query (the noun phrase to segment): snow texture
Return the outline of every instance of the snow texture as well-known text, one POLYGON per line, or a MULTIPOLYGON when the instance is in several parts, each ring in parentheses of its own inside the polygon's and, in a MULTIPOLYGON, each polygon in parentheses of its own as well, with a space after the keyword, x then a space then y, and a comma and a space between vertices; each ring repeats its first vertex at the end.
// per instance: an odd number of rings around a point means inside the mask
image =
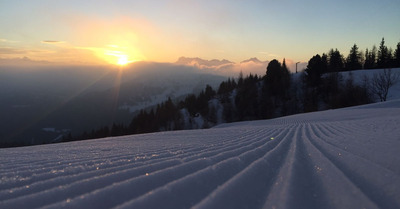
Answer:
POLYGON ((400 208, 400 99, 388 102, 342 109, 296 115, 270 120, 223 124, 212 129, 155 133, 40 146, 0 149, 0 208, 175 208, 325 208, 400 208))

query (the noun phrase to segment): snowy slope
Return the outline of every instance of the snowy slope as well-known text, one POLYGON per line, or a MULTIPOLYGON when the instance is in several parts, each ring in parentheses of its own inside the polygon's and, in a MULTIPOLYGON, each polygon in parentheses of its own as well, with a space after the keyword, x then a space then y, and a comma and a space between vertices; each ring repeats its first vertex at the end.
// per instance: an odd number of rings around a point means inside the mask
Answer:
POLYGON ((156 133, 41 146, 0 149, 0 208, 192 208, 385 208, 400 208, 400 99, 388 102, 356 107, 297 115, 270 120, 224 124, 212 129, 156 133))

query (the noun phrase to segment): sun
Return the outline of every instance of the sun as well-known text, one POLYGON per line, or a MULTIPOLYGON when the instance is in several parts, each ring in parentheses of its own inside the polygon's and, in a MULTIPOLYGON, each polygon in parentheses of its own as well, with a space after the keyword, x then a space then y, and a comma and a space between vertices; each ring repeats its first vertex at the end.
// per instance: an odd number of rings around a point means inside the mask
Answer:
POLYGON ((110 64, 122 66, 128 65, 128 64, 143 60, 144 59, 140 52, 136 49, 132 47, 125 47, 113 44, 108 44, 110 45, 107 45, 103 48, 99 48, 98 54, 101 59, 102 57, 102 59, 110 64))
POLYGON ((117 63, 117 64, 123 66, 121 65, 125 65, 129 63, 131 61, 129 61, 127 56, 126 55, 122 55, 118 58, 117 63))

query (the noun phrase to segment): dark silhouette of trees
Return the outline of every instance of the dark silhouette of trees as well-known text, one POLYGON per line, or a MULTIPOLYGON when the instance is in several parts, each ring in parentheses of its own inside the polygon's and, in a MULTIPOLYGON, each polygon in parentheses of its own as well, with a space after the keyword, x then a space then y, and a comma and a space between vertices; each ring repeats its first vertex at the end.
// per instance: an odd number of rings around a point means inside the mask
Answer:
POLYGON ((327 67, 326 65, 319 54, 318 54, 314 56, 309 60, 306 70, 305 68, 306 78, 306 80, 307 86, 312 87, 316 87, 320 86, 321 82, 321 77, 324 72, 326 72, 327 67))
POLYGON ((350 51, 350 52, 346 60, 345 69, 348 71, 362 69, 362 56, 360 52, 358 50, 358 46, 355 44, 354 44, 350 51))
POLYGON ((382 38, 378 50, 374 45, 371 51, 366 50, 365 56, 364 69, 378 69, 391 68, 395 68, 400 67, 400 42, 397 44, 395 50, 392 50, 392 48, 388 48, 385 44, 385 40, 386 39, 382 38))
POLYGON ((344 67, 344 59, 342 54, 336 48, 335 50, 331 49, 328 54, 328 62, 327 71, 330 72, 338 72, 343 71, 344 67))
POLYGON ((281 115, 277 113, 279 112, 287 115, 287 102, 289 98, 289 92, 291 79, 289 71, 286 65, 285 58, 282 64, 277 60, 275 59, 268 63, 266 74, 263 79, 263 82, 261 90, 261 96, 259 102, 260 103, 259 108, 260 118, 269 118, 276 117, 276 115, 281 115))
MULTIPOLYGON (((154 111, 150 111, 150 113, 146 113, 148 112, 144 110, 141 110, 138 115, 135 116, 132 120, 129 126, 129 133, 133 134, 144 133, 149 133, 155 131, 157 131, 156 126, 156 120, 155 116, 154 111)), ((160 106, 157 107, 160 108, 160 106)))
POLYGON ((372 102, 372 101, 368 93, 368 89, 367 88, 360 85, 356 85, 354 81, 353 75, 350 71, 348 77, 345 82, 345 83, 342 88, 338 98, 340 102, 338 107, 334 107, 336 108, 347 107, 358 105, 366 104, 372 102))
POLYGON ((389 67, 390 62, 390 58, 391 56, 389 52, 389 50, 385 44, 384 38, 383 37, 379 47, 377 61, 377 68, 385 68, 389 67))
POLYGON ((376 68, 376 64, 377 50, 376 46, 374 45, 371 51, 368 50, 368 48, 366 49, 365 56, 364 69, 372 69, 376 68))
POLYGON ((269 95, 281 98, 285 96, 287 90, 288 90, 290 83, 290 74, 287 67, 286 66, 285 60, 284 58, 283 63, 281 66, 280 62, 275 59, 268 64, 267 69, 266 75, 264 81, 265 81, 264 85, 266 85, 267 90, 269 94, 269 95))
POLYGON ((332 109, 340 107, 340 101, 339 97, 340 93, 341 90, 340 85, 343 79, 343 77, 337 72, 332 72, 327 75, 323 82, 322 89, 322 94, 324 102, 327 104, 327 108, 332 109))
MULTIPOLYGON (((234 79, 228 78, 228 80, 227 81, 223 81, 220 85, 217 92, 219 94, 217 95, 221 95, 228 96, 237 86, 237 85, 234 79)), ((226 99, 225 97, 224 99, 226 99)))
POLYGON ((253 76, 251 73, 249 76, 244 79, 241 85, 238 85, 237 91, 235 99, 235 104, 237 111, 238 120, 252 120, 257 119, 258 115, 258 83, 259 79, 257 75, 253 76))
POLYGON ((312 57, 309 61, 303 77, 304 86, 303 87, 303 102, 304 112, 310 112, 319 110, 319 102, 321 95, 321 87, 323 83, 322 75, 328 71, 335 72, 343 69, 343 60, 341 55, 338 50, 331 50, 330 57, 328 62, 328 55, 324 54, 321 56, 318 54, 312 57), (329 70, 330 61, 331 63, 331 69, 329 70))
POLYGON ((179 130, 180 128, 179 123, 180 117, 179 110, 172 101, 169 97, 168 100, 160 105, 157 109, 155 114, 155 118, 159 120, 158 123, 158 127, 156 126, 159 130, 167 131, 172 130, 179 130))
POLYGON ((168 100, 158 105, 155 111, 152 108, 149 112, 145 110, 141 110, 132 120, 129 126, 129 133, 133 134, 154 132, 158 131, 162 131, 177 130, 181 129, 181 122, 180 124, 181 116, 179 113, 179 109, 172 101, 169 97, 168 100))
POLYGON ((283 91, 282 89, 282 96, 286 96, 288 90, 290 86, 291 77, 290 74, 288 67, 287 69, 285 58, 283 60, 281 74, 281 84, 283 91))
POLYGON ((216 94, 216 93, 212 88, 211 86, 207 85, 204 91, 201 92, 197 98, 196 103, 196 111, 202 115, 208 115, 209 110, 209 106, 208 103, 216 94))
POLYGON ((111 126, 110 136, 118 136, 125 135, 129 133, 127 130, 127 126, 126 128, 123 124, 119 124, 113 123, 112 128, 111 126))
POLYGON ((396 47, 396 49, 394 53, 394 60, 395 58, 394 67, 396 68, 400 68, 400 42, 399 42, 396 47))
POLYGON ((196 106, 197 99, 196 95, 192 94, 189 94, 185 99, 180 105, 180 108, 186 108, 191 116, 195 116, 195 115, 197 112, 197 104, 196 106))
POLYGON ((220 101, 223 107, 223 118, 224 118, 226 122, 232 122, 234 119, 233 112, 234 110, 234 106, 232 101, 233 99, 233 94, 232 96, 233 91, 237 88, 237 84, 234 79, 229 78, 228 80, 221 83, 218 89, 217 93, 220 101))

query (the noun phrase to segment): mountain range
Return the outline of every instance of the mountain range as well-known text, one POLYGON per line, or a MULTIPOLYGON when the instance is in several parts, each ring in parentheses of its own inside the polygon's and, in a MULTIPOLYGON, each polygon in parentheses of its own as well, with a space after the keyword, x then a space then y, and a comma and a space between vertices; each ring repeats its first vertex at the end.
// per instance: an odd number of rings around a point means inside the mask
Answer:
POLYGON ((261 61, 257 58, 251 58, 237 63, 225 59, 221 60, 216 59, 208 60, 203 59, 196 57, 192 58, 184 57, 180 57, 174 64, 180 65, 193 66, 197 68, 201 69, 210 73, 222 75, 232 77, 237 77, 241 71, 245 74, 253 74, 264 75, 266 71, 266 67, 270 61, 261 61))

